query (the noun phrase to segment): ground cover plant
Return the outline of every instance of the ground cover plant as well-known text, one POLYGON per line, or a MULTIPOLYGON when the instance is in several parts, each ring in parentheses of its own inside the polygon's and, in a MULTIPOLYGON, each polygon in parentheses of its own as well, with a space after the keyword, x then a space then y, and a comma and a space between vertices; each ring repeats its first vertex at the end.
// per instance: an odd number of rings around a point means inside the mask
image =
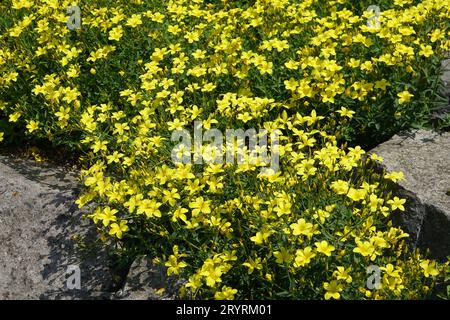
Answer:
POLYGON ((372 162, 382 160, 375 155, 368 155, 359 145, 369 147, 401 129, 427 122, 436 102, 440 62, 449 48, 449 1, 296 1, 281 0, 267 1, 107 1, 7 0, 0 3, 0 141, 15 143, 25 131, 27 139, 41 139, 82 153, 84 191, 77 202, 78 206, 95 205, 88 216, 98 227, 100 239, 124 258, 149 253, 157 264, 167 265, 167 272, 187 280, 178 293, 187 298, 246 299, 286 298, 297 299, 411 299, 427 297, 440 274, 448 270, 448 264, 440 264, 417 252, 408 252, 404 242, 408 235, 391 224, 389 216, 404 212, 405 201, 392 194, 390 184, 404 177, 400 172, 378 173, 372 162), (199 154, 193 149, 177 149, 172 133, 183 128, 193 134, 200 126, 202 130, 265 129, 270 135, 271 146, 253 154, 243 141, 226 141, 226 146, 200 145, 203 164, 194 163, 199 154), (247 160, 242 164, 207 161, 224 155, 229 146, 247 160), (277 170, 264 170, 263 150, 279 156, 277 170), (380 269, 380 282, 374 289, 368 286, 368 267, 380 269), (80 7, 81 24, 68 26, 68 15, 75 14, 80 7), (173 152, 195 158, 189 163, 173 162, 173 152), (381 12, 366 10, 370 5, 377 5, 381 12))

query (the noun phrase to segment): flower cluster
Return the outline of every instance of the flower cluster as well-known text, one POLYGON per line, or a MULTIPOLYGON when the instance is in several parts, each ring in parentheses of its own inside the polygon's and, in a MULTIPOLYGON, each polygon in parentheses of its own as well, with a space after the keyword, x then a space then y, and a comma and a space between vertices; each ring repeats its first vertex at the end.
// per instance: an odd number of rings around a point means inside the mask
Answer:
POLYGON ((80 1, 82 27, 71 31, 67 26, 66 9, 74 3, 64 0, 8 0, 0 5, 7 18, 0 24, 0 113, 0 142, 19 126, 30 135, 82 149, 85 166, 81 175, 85 189, 76 203, 80 206, 96 203, 89 216, 98 227, 102 240, 113 245, 123 254, 150 254, 172 274, 187 279, 179 295, 194 298, 290 298, 361 299, 420 298, 427 295, 436 278, 448 265, 428 260, 418 253, 408 253, 403 240, 409 236, 390 222, 389 215, 402 213, 406 201, 391 194, 390 183, 403 178, 401 173, 378 174, 372 166, 377 155, 368 156, 354 141, 379 140, 392 131, 417 120, 432 97, 432 91, 420 89, 431 84, 423 75, 432 72, 450 46, 448 24, 450 2, 439 0, 407 0, 381 1, 382 11, 375 28, 367 25, 366 1, 266 0, 246 1, 158 0, 80 1), (261 163, 176 164, 171 161, 172 130, 193 128, 194 121, 199 121, 205 129, 245 129, 251 127, 281 133, 276 151, 279 155, 279 170, 260 172, 261 163), (378 265, 382 276, 376 290, 367 288, 367 267, 378 265))

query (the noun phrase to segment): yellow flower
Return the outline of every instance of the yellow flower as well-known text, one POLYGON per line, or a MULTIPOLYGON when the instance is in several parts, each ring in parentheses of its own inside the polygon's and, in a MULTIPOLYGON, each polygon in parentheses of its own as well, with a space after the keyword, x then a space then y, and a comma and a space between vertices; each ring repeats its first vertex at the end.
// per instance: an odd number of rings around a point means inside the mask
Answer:
POLYGON ((296 254, 294 266, 297 267, 301 267, 306 265, 310 263, 311 261, 316 255, 313 251, 313 249, 309 246, 303 249, 298 249, 296 252, 296 254))
POLYGON ((275 251, 273 254, 276 259, 276 262, 279 264, 289 263, 292 261, 293 257, 293 255, 289 253, 286 249, 282 247, 280 250, 281 251, 275 251))
POLYGON ((39 128, 39 121, 36 121, 32 120, 30 121, 29 121, 26 127, 30 133, 34 132, 35 131, 39 128))
POLYGON ((430 57, 434 53, 431 46, 429 45, 423 46, 425 45, 421 45, 421 51, 420 49, 419 54, 425 57, 430 57))
POLYGON ((127 221, 123 220, 118 224, 116 223, 111 224, 110 227, 109 235, 115 235, 118 239, 122 239, 123 235, 123 233, 129 230, 129 228, 127 225, 127 221))
POLYGON ((235 295, 238 291, 237 290, 227 286, 223 286, 221 291, 216 292, 214 296, 215 299, 218 300, 233 300, 235 295))
POLYGON ((349 189, 349 185, 348 182, 341 180, 336 180, 338 181, 334 181, 331 183, 331 187, 333 191, 340 195, 343 195, 347 193, 349 189))
POLYGON ((150 200, 149 199, 145 199, 140 202, 140 203, 137 209, 137 213, 140 214, 144 214, 149 218, 153 218, 155 217, 160 218, 161 216, 161 212, 159 208, 162 204, 154 199, 150 200))
POLYGON ((190 276, 187 283, 186 283, 185 287, 190 288, 194 291, 198 290, 202 285, 202 276, 199 274, 195 274, 191 276, 190 276))
POLYGON ((23 8, 28 8, 32 7, 34 3, 33 2, 32 0, 13 0, 12 3, 12 8, 18 10, 19 10, 23 8))
POLYGON ((388 200, 387 203, 391 205, 391 208, 394 212, 394 210, 398 209, 402 211, 406 211, 403 205, 404 203, 405 205, 406 199, 401 199, 397 197, 395 197, 391 200, 388 200))
POLYGON ((334 281, 328 282, 323 283, 323 286, 326 291, 325 295, 325 299, 328 300, 332 298, 335 299, 340 299, 340 293, 343 289, 342 285, 339 284, 338 281, 332 280, 334 281))
POLYGON ((178 207, 173 213, 172 218, 171 220, 175 222, 176 221, 179 219, 183 220, 181 221, 186 221, 187 219, 186 212, 187 214, 188 210, 182 207, 178 207))
POLYGON ((79 91, 75 88, 74 89, 70 88, 66 88, 65 90, 64 88, 64 96, 62 100, 68 103, 69 104, 74 101, 81 95, 79 91))
POLYGON ((70 116, 69 114, 71 109, 69 108, 60 107, 59 111, 54 114, 58 117, 58 120, 62 122, 65 121, 69 120, 70 116))
POLYGON ((404 173, 400 171, 398 172, 392 172, 385 174, 384 178, 387 179, 388 179, 394 182, 397 182, 404 179, 404 173))
POLYGON ((359 67, 360 63, 361 63, 360 60, 357 60, 353 58, 350 58, 349 63, 348 61, 347 65, 353 68, 355 68, 359 67))
POLYGON ((431 261, 427 259, 427 260, 422 261, 420 264, 420 266, 423 270, 425 277, 436 276, 440 273, 436 267, 436 263, 435 261, 431 261))
POLYGON ((108 142, 106 141, 97 140, 91 147, 91 148, 95 154, 96 153, 102 150, 105 151, 107 151, 107 146, 108 142))
POLYGON ((273 232, 267 227, 263 227, 261 231, 257 232, 256 235, 251 237, 250 240, 253 242, 255 242, 255 244, 260 245, 264 244, 273 232))
POLYGON ((205 50, 197 49, 192 55, 197 59, 204 59, 205 57, 206 52, 205 50))
POLYGON ((223 271, 223 270, 221 266, 214 266, 214 264, 205 263, 203 267, 202 268, 201 275, 205 277, 206 283, 207 286, 212 287, 216 287, 217 284, 222 282, 221 275, 222 277, 223 271))
POLYGON ((206 202, 202 196, 200 196, 193 201, 189 203, 189 207, 194 210, 192 210, 192 215, 195 216, 199 215, 200 213, 207 214, 211 213, 211 209, 210 205, 211 201, 210 200, 206 200, 206 202))
POLYGON ((168 202, 171 206, 174 206, 177 200, 180 199, 180 195, 178 194, 178 190, 175 188, 170 189, 172 190, 163 190, 164 197, 163 198, 164 202, 168 202))
POLYGON ((406 90, 399 93, 397 95, 399 98, 399 104, 403 104, 409 102, 414 95, 410 93, 410 92, 406 90))
POLYGON ((376 212, 378 208, 379 205, 383 203, 383 199, 379 199, 375 194, 371 194, 369 197, 369 207, 371 212, 376 212))
POLYGON ((358 189, 350 188, 349 193, 348 191, 347 197, 351 199, 356 202, 359 201, 364 200, 366 196, 367 192, 365 189, 358 189))
POLYGON ((109 38, 107 39, 111 40, 118 41, 122 38, 123 32, 122 26, 118 26, 114 28, 109 32, 109 38))
POLYGON ((347 118, 351 119, 353 118, 353 114, 355 114, 355 112, 344 107, 341 107, 341 109, 337 111, 336 112, 340 114, 343 117, 349 117, 347 118))
POLYGON ((2 132, 0 132, 0 141, 1 143, 4 139, 4 133, 2 132))
POLYGON ((115 209, 112 209, 108 206, 107 205, 98 216, 102 221, 102 222, 105 227, 109 225, 111 223, 109 222, 114 222, 116 221, 116 217, 115 214, 119 211, 115 209))
POLYGON ((250 258, 247 262, 243 263, 243 266, 246 266, 249 270, 248 269, 248 274, 252 274, 254 271, 255 270, 260 270, 262 269, 261 258, 258 257, 255 259, 250 258))
POLYGON ((430 39, 433 43, 440 39, 441 39, 445 36, 445 32, 444 31, 439 29, 435 29, 430 35, 430 39))
POLYGON ((386 90, 387 86, 389 86, 389 82, 385 79, 381 79, 383 80, 379 80, 375 82, 375 88, 383 90, 383 91, 386 90))
POLYGON ((309 238, 313 236, 313 230, 314 225, 312 223, 306 222, 306 220, 302 218, 295 223, 291 224, 290 227, 293 231, 293 235, 304 235, 308 237, 309 238))
POLYGON ((175 256, 177 255, 170 255, 168 260, 165 264, 166 267, 168 267, 167 271, 167 275, 175 274, 176 275, 180 274, 181 270, 187 266, 187 265, 185 262, 181 261, 179 262, 177 257, 175 256))
POLYGON ((126 25, 131 27, 134 28, 142 24, 141 16, 137 14, 133 14, 127 21, 126 25))
POLYGON ((375 249, 373 245, 368 241, 362 241, 364 242, 358 241, 357 242, 357 247, 353 249, 353 252, 358 253, 365 257, 370 256, 374 253, 375 249))
POLYGON ((396 269, 393 265, 389 263, 384 267, 380 267, 380 271, 381 270, 385 271, 386 274, 391 277, 398 278, 400 277, 400 273, 401 269, 396 269))
POLYGON ((337 280, 343 280, 347 282, 347 283, 351 283, 352 282, 352 278, 349 273, 350 269, 346 269, 342 266, 338 266, 336 271, 333 274, 334 278, 335 276, 337 280))
POLYGON ((298 86, 298 82, 295 79, 291 78, 289 80, 285 80, 284 83, 285 86, 287 90, 294 91, 295 91, 298 86))
POLYGON ((316 249, 316 251, 323 254, 327 256, 330 256, 331 254, 335 249, 335 247, 331 245, 329 245, 327 241, 323 240, 323 241, 315 243, 316 249))

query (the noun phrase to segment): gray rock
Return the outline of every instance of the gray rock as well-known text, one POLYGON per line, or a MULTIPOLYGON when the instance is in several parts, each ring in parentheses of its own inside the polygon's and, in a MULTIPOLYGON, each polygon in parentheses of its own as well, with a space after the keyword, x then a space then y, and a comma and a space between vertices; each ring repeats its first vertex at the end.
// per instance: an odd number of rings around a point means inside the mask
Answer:
POLYGON ((442 72, 441 78, 442 82, 442 85, 439 89, 439 94, 435 98, 434 104, 432 108, 431 119, 434 124, 438 125, 442 122, 446 123, 447 120, 450 116, 450 58, 446 58, 441 62, 442 72))
POLYGON ((182 283, 182 281, 173 276, 167 277, 167 268, 160 266, 155 266, 150 258, 145 256, 136 259, 130 268, 124 287, 121 291, 117 292, 115 298, 125 300, 166 300, 175 298, 182 283), (156 292, 162 288, 164 292, 156 292))
POLYGON ((448 59, 444 59, 441 63, 441 65, 443 69, 443 73, 441 77, 444 86, 443 90, 443 94, 449 97, 450 97, 450 58, 446 58, 448 59))
POLYGON ((393 137, 388 141, 370 151, 384 158, 382 165, 387 171, 402 171, 405 175, 405 179, 398 182, 398 195, 407 198, 406 211, 393 213, 393 221, 410 234, 409 242, 413 247, 428 248, 433 257, 442 260, 450 254, 450 133, 439 134, 431 131, 419 130, 406 133, 402 133, 393 137))
POLYGON ((96 247, 80 249, 73 237, 78 236, 92 243, 96 236, 95 227, 88 221, 82 219, 82 214, 74 203, 78 192, 76 175, 47 165, 0 156, 0 299, 76 299, 109 298, 113 283, 105 252, 96 247), (76 273, 69 266, 77 266, 80 271, 80 289, 70 289, 66 282, 77 283, 68 278, 76 273))

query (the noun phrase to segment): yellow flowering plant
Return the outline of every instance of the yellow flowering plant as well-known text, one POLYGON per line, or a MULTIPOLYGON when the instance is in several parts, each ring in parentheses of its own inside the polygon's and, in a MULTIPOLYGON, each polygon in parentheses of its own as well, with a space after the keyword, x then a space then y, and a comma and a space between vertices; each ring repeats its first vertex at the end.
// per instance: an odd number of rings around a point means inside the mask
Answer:
MULTIPOLYGON (((147 253, 167 268, 167 273, 186 280, 179 293, 181 297, 204 299, 278 299, 413 299, 426 297, 449 264, 432 261, 418 252, 409 252, 404 241, 409 236, 389 221, 390 214, 403 214, 405 201, 392 194, 389 182, 402 178, 401 173, 378 174, 372 165, 377 156, 367 157, 358 142, 366 146, 429 116, 437 85, 434 80, 442 58, 449 47, 449 1, 415 0, 378 1, 382 10, 373 27, 367 21, 374 18, 366 11, 369 1, 262 0, 250 1, 154 0, 78 1, 82 22, 79 28, 68 28, 66 10, 73 1, 58 0, 8 0, 0 4, 4 16, 0 21, 0 125, 0 141, 20 131, 29 136, 69 146, 83 153, 82 180, 85 188, 76 203, 81 207, 94 202, 96 207, 87 215, 97 226, 105 243, 125 260, 147 253), (279 134, 279 144, 266 150, 279 155, 279 170, 263 171, 264 161, 244 151, 244 157, 251 160, 243 164, 217 163, 174 163, 172 133, 181 129, 193 130, 196 122, 206 129, 260 129, 279 134), (367 285, 369 266, 379 267, 379 283, 373 288, 367 285)), ((225 150, 202 145, 206 157, 224 156, 225 150)), ((190 156, 196 152, 187 148, 175 151, 190 156)))

